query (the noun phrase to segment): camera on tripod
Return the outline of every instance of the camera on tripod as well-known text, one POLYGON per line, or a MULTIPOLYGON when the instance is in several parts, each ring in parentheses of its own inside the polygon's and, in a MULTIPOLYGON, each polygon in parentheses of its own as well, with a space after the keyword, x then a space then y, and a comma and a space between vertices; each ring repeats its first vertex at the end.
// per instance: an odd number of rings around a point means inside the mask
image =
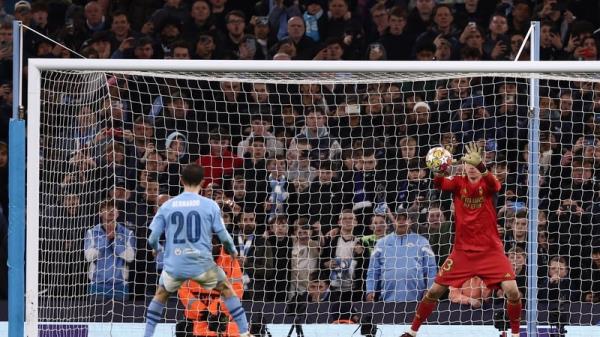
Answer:
POLYGON ((554 330, 549 333, 550 337, 565 337, 567 332, 564 326, 570 323, 570 314, 567 308, 562 308, 562 305, 558 305, 555 309, 550 311, 548 318, 548 323, 554 330))
POLYGON ((493 319, 494 323, 494 327, 500 331, 500 336, 502 337, 506 336, 506 332, 509 328, 510 324, 506 317, 504 309, 499 310, 501 311, 495 311, 494 314, 493 319))

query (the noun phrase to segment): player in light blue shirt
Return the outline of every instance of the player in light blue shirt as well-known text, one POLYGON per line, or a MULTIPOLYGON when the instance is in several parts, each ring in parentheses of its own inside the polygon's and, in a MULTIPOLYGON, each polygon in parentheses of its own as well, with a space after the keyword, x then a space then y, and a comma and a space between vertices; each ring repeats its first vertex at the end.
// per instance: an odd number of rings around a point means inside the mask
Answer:
POLYGON ((245 312, 231 285, 222 269, 215 264, 212 253, 212 236, 216 233, 227 253, 233 257, 237 257, 237 251, 230 235, 225 228, 218 205, 212 200, 199 195, 203 178, 203 168, 195 164, 189 164, 181 171, 181 180, 184 186, 184 192, 178 196, 168 201, 160 207, 150 226, 151 232, 148 242, 153 249, 155 254, 164 249, 158 242, 164 231, 166 237, 164 251, 164 267, 159 280, 159 286, 154 297, 147 310, 144 337, 152 337, 156 327, 163 314, 164 305, 172 293, 176 292, 184 281, 191 279, 197 282, 206 289, 215 289, 220 291, 229 312, 238 326, 241 337, 251 337, 245 312))

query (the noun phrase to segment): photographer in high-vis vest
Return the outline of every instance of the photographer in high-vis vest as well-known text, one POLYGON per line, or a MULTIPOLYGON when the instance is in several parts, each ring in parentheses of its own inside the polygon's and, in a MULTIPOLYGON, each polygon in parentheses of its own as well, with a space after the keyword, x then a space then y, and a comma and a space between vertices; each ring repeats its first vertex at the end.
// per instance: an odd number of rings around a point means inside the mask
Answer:
MULTIPOLYGON (((219 292, 212 290, 207 290, 194 281, 188 279, 181 287, 178 292, 178 298, 185 309, 184 313, 186 320, 177 324, 176 337, 189 337, 193 336, 204 337, 234 337, 239 336, 239 330, 229 313, 223 302, 219 292)), ((238 261, 225 252, 219 241, 213 239, 213 254, 215 262, 225 273, 231 284, 236 295, 241 298, 243 294, 243 290, 242 271, 238 261)))

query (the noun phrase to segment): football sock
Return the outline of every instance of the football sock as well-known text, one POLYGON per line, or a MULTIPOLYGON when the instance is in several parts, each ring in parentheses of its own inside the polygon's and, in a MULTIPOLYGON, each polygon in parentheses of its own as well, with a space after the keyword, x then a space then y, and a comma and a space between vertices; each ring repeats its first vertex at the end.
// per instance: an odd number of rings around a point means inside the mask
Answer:
POLYGON ((506 306, 512 334, 519 334, 520 329, 520 325, 522 306, 521 300, 517 300, 516 302, 512 302, 507 300, 506 306))
POLYGON ((244 308, 242 306, 240 301, 237 296, 233 296, 228 298, 224 298, 224 302, 230 314, 233 318, 237 325, 240 333, 241 334, 248 332, 248 323, 244 308))
POLYGON ((419 304, 414 318, 411 327, 411 331, 417 332, 421 325, 425 321, 435 308, 437 305, 437 300, 429 299, 426 294, 423 299, 419 304))
POLYGON ((146 318, 146 324, 145 328, 144 337, 153 337, 154 333, 157 323, 161 320, 162 316, 162 312, 165 305, 154 300, 152 300, 147 309, 146 318))

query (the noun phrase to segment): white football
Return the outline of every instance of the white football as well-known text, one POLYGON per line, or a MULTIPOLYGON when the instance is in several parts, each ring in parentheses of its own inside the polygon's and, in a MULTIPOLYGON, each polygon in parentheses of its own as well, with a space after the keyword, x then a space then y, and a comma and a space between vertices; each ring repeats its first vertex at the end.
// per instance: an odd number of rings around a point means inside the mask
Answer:
POLYGON ((429 150, 426 156, 426 165, 432 172, 436 173, 440 171, 444 171, 448 169, 452 164, 452 154, 447 150, 443 147, 436 147, 429 150))

